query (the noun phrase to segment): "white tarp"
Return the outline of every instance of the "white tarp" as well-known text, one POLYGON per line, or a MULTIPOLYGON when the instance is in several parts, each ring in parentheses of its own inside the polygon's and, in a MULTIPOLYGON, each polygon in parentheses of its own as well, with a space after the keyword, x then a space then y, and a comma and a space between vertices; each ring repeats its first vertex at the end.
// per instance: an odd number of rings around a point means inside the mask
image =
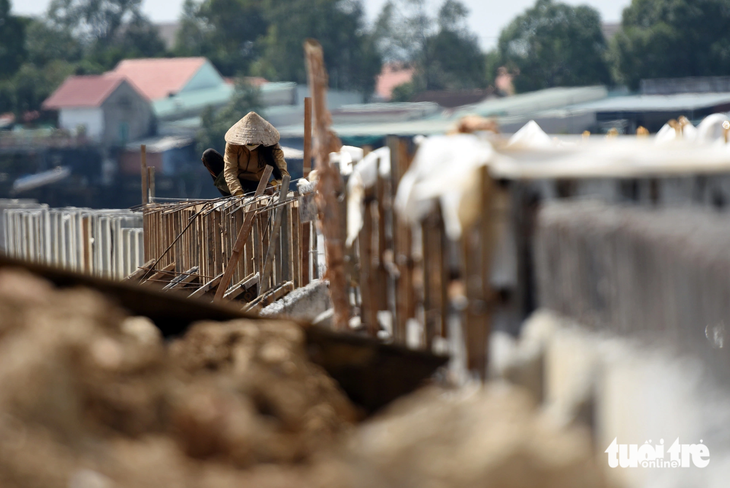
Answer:
POLYGON ((395 209, 410 222, 418 222, 432 210, 436 200, 440 201, 447 235, 453 239, 459 239, 462 229, 460 207, 466 195, 478 188, 480 181, 478 169, 491 161, 494 155, 494 151, 489 143, 473 135, 464 134, 445 136, 436 136, 428 138, 421 144, 412 164, 401 180, 395 199, 395 209))

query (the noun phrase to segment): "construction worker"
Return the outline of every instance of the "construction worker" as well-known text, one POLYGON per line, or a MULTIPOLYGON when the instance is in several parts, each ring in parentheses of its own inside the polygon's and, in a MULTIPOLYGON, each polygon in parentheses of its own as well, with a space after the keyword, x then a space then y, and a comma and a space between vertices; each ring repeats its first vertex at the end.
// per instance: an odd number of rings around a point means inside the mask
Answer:
MULTIPOLYGON (((269 165, 273 167, 273 186, 279 186, 284 175, 288 175, 287 166, 282 150, 278 143, 280 137, 278 132, 270 123, 254 112, 250 112, 229 129, 225 136, 226 145, 225 149, 223 173, 227 189, 233 196, 241 196, 255 190, 264 172, 265 166, 269 165)), ((220 186, 216 184, 220 191, 220 186)))
POLYGON ((220 153, 213 149, 208 148, 203 154, 201 159, 204 165, 213 178, 214 186, 218 189, 222 196, 227 197, 231 196, 228 186, 225 180, 224 169, 224 158, 220 153))

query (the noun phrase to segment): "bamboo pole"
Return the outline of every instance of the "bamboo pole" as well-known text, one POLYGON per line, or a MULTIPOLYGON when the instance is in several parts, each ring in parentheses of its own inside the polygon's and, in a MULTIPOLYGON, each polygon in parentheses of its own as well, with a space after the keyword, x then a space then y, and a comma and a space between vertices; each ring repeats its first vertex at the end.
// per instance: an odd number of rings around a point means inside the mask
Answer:
POLYGON ((144 144, 140 146, 141 150, 141 175, 142 197, 142 204, 145 205, 148 203, 148 183, 147 179, 148 173, 147 169, 146 146, 144 144))
POLYGON ((305 97, 304 102, 304 134, 303 177, 307 179, 311 170, 312 150, 312 97, 305 97))
POLYGON ((337 194, 342 188, 342 182, 339 174, 329 162, 329 154, 336 140, 336 136, 330 131, 331 117, 327 108, 326 97, 328 79, 324 64, 322 46, 312 39, 305 41, 305 51, 308 69, 308 77, 313 103, 315 119, 315 144, 314 148, 318 178, 316 201, 322 220, 322 228, 325 239, 327 274, 330 284, 330 292, 334 310, 333 325, 336 330, 343 330, 347 327, 349 319, 349 308, 346 278, 344 272, 344 243, 339 234, 340 215, 337 194))
MULTIPOLYGON (((239 232, 221 282, 216 292, 215 299, 217 301, 222 299, 227 288, 236 269, 241 252, 251 230, 255 213, 252 208, 246 215, 244 223, 239 232)), ((273 170, 272 166, 266 165, 263 176, 260 180, 253 199, 253 204, 256 205, 258 199, 263 193, 273 170)))

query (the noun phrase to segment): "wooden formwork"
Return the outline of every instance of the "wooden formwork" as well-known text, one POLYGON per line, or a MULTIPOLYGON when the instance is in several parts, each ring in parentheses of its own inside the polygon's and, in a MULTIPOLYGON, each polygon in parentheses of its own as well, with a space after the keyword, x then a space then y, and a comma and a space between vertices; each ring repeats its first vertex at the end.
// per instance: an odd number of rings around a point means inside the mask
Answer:
POLYGON ((311 278, 309 266, 302 257, 309 257, 311 228, 312 222, 302 222, 300 215, 300 199, 296 193, 290 192, 282 198, 267 195, 243 199, 231 198, 170 203, 151 203, 144 206, 144 255, 147 262, 131 279, 184 292, 193 297, 212 296, 216 291, 233 252, 234 243, 248 214, 253 212, 252 229, 248 235, 231 280, 224 293, 225 298, 245 302, 248 309, 264 305, 290 291, 309 282, 311 278))
MULTIPOLYGON (((650 143, 628 147, 639 155, 611 165, 592 160, 589 152, 578 165, 575 158, 568 165, 555 156, 546 164, 533 152, 527 152, 513 163, 482 167, 479 215, 457 241, 447 237, 441 210, 436 203, 433 211, 418 223, 405 223, 393 209, 393 201, 399 184, 413 157, 412 144, 409 139, 389 137, 386 143, 390 151, 390 174, 384 177, 379 170, 376 184, 365 191, 362 229, 349 252, 356 264, 349 281, 355 283, 363 329, 375 336, 384 328, 391 329, 389 339, 396 343, 432 350, 448 343, 451 351, 462 351, 464 365, 475 377, 486 376, 489 333, 495 320, 499 319, 501 329, 516 333, 520 324, 538 305, 533 249, 537 213, 543 203, 555 200, 591 197, 607 202, 649 207, 688 205, 724 211, 730 208, 730 156, 699 146, 659 148, 650 143), (501 266, 496 272, 491 269, 493 264, 501 266), (677 156, 676 151, 684 151, 687 155, 677 156)), ((611 153, 614 144, 624 153, 632 140, 617 142, 600 139, 592 148, 595 154, 611 153)))
POLYGON ((365 192, 362 230, 353 246, 352 254, 357 263, 355 275, 350 279, 358 288, 360 315, 364 329, 372 335, 377 335, 383 325, 377 316, 384 311, 391 319, 392 341, 398 344, 407 344, 412 347, 432 350, 454 339, 449 332, 449 321, 453 316, 462 324, 466 366, 481 378, 486 370, 486 351, 491 322, 489 307, 494 294, 489 285, 489 276, 498 209, 495 205, 496 190, 485 168, 483 172, 483 196, 481 218, 470 228, 465 230, 460 242, 448 240, 440 210, 437 205, 433 212, 418 224, 407 223, 392 207, 399 182, 412 162, 414 149, 409 139, 390 137, 387 142, 390 152, 390 175, 384 177, 379 170, 376 185, 365 192), (409 331, 409 323, 418 325, 409 331))

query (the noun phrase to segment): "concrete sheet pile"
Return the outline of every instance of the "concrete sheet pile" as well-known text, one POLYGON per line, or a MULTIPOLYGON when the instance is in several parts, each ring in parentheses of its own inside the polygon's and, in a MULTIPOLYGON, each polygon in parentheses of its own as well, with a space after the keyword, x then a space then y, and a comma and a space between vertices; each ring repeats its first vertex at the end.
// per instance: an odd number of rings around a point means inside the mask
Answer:
POLYGON ((535 250, 538 299, 541 306, 558 312, 590 327, 623 335, 646 338, 703 359, 721 382, 730 381, 730 357, 726 346, 730 308, 730 256, 727 251, 730 240, 730 215, 695 209, 646 209, 577 201, 547 204, 539 213, 535 250))
POLYGON ((99 210, 72 207, 53 209, 44 204, 4 206, 2 213, 2 232, 4 236, 4 251, 10 256, 24 259, 32 262, 49 264, 102 277, 122 279, 143 264, 143 234, 141 213, 124 210, 99 210))

